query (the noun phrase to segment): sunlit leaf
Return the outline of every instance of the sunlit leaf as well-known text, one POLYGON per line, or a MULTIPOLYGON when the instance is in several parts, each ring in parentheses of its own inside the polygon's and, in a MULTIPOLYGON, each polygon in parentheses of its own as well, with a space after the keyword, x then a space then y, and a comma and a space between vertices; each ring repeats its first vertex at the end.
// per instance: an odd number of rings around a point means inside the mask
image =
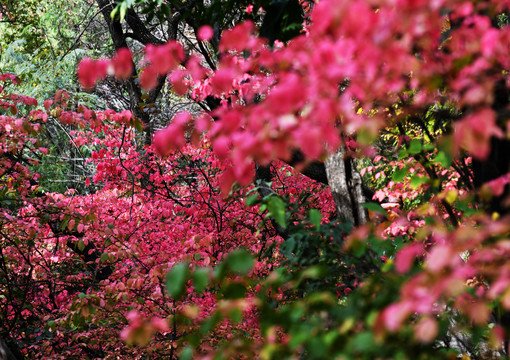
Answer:
POLYGON ((169 295, 175 299, 179 299, 184 294, 185 288, 189 273, 188 270, 188 263, 182 262, 173 266, 169 273, 167 275, 166 284, 166 288, 169 295))
POLYGON ((286 206, 284 201, 280 198, 276 196, 272 196, 269 200, 267 206, 268 210, 270 214, 281 227, 285 228, 287 227, 286 218, 286 206))
POLYGON ((225 264, 227 265, 228 269, 235 273, 242 274, 240 275, 245 275, 249 273, 253 266, 254 262, 252 255, 247 251, 243 249, 239 249, 230 253, 225 260, 225 264))

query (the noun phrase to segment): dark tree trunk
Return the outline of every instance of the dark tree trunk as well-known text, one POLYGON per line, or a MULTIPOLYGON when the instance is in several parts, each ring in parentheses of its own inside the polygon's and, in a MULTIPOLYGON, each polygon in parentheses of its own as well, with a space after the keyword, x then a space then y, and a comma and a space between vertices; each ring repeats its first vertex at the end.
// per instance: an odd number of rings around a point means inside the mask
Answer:
POLYGON ((24 357, 16 346, 12 344, 9 347, 9 344, 4 338, 0 336, 0 360, 22 360, 24 357))
MULTIPOLYGON (((270 185, 273 178, 273 174, 272 174, 270 166, 261 166, 255 163, 256 171, 256 179, 259 184, 258 190, 259 194, 263 197, 273 194, 274 192, 270 185)), ((273 219, 271 219, 271 222, 278 235, 284 239, 288 239, 289 235, 288 231, 282 227, 273 219)))
MULTIPOLYGON (((485 183, 498 178, 510 172, 510 140, 506 138, 499 139, 494 137, 491 140, 491 150, 488 159, 482 161, 474 158, 472 164, 474 184, 475 188, 479 188, 485 183)), ((510 101, 510 92, 504 80, 497 82, 494 88, 494 101, 492 107, 496 113, 498 123, 502 129, 503 133, 505 133, 506 124, 510 115, 509 111, 510 101)), ((506 184, 504 191, 501 195, 492 197, 490 200, 481 199, 481 202, 486 206, 486 210, 493 213, 496 212, 501 215, 510 214, 510 185, 506 184)))
MULTIPOLYGON (((150 92, 148 100, 142 99, 142 91, 136 80, 137 68, 133 62, 133 74, 126 82, 126 87, 129 95, 130 109, 135 117, 139 118, 144 125, 145 136, 144 141, 144 145, 150 145, 152 141, 153 129, 149 113, 143 111, 141 104, 148 103, 154 103, 158 97, 165 81, 164 77, 160 78, 157 87, 150 92)), ((97 4, 108 27, 109 32, 113 42, 115 50, 123 48, 128 48, 128 44, 126 40, 128 36, 124 31, 121 23, 117 17, 112 20, 111 13, 115 7, 111 0, 97 0, 97 4)), ((146 27, 135 11, 131 10, 127 11, 126 22, 132 30, 128 37, 135 39, 144 45, 152 44, 156 45, 165 43, 153 35, 146 27)), ((169 31, 170 35, 176 36, 176 32, 169 31)), ((170 26, 171 30, 175 27, 170 26)))

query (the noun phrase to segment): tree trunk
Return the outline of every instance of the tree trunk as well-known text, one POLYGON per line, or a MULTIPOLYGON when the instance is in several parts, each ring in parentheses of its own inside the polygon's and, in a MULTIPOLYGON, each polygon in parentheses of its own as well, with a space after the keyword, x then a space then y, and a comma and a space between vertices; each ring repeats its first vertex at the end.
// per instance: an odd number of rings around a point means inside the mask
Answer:
POLYGON ((336 152, 332 154, 326 159, 325 164, 328 182, 335 202, 338 217, 340 221, 349 222, 356 226, 362 225, 368 221, 368 215, 367 210, 361 205, 366 202, 363 190, 362 178, 357 170, 353 159, 347 156, 346 148, 342 146, 336 152))
POLYGON ((8 344, 3 337, 0 337, 0 360, 16 360, 23 359, 22 355, 18 353, 18 356, 14 355, 13 351, 11 349, 8 344))
MULTIPOLYGON (((144 125, 145 138, 144 139, 144 145, 150 145, 152 141, 152 135, 154 130, 149 113, 144 110, 141 105, 145 102, 150 103, 154 103, 158 97, 165 82, 165 77, 161 77, 158 81, 158 85, 149 94, 149 98, 147 101, 142 98, 143 93, 136 79, 137 69, 136 64, 133 63, 133 74, 126 82, 126 87, 129 95, 130 109, 134 115, 141 120, 144 125)), ((108 27, 109 32, 113 42, 115 50, 123 48, 128 48, 128 44, 126 40, 126 35, 118 18, 112 19, 111 14, 114 8, 114 3, 109 0, 96 0, 99 8, 108 27)), ((133 36, 144 45, 152 44, 157 45, 165 43, 156 37, 148 30, 135 12, 130 9, 126 17, 126 21, 133 31, 133 36)))
MULTIPOLYGON (((491 150, 487 159, 481 160, 473 158, 472 167, 474 183, 475 188, 479 189, 484 183, 491 181, 509 173, 510 169, 510 140, 507 138, 499 138, 493 137, 491 140, 491 150)), ((510 105, 510 91, 507 87, 505 80, 497 82, 494 89, 494 101, 492 107, 497 115, 497 120, 503 133, 505 132, 505 125, 510 114, 508 109, 510 105)), ((493 196, 490 200, 484 199, 479 199, 480 202, 484 204, 487 212, 492 213, 497 213, 501 215, 506 215, 510 213, 510 184, 507 184, 501 194, 497 196, 493 196)))

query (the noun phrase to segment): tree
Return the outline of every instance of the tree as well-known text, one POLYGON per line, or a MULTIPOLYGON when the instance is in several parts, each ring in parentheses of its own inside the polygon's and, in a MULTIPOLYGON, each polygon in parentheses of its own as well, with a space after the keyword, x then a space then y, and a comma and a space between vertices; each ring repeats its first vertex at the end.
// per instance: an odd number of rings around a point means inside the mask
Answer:
MULTIPOLYGON (((16 74, 20 80, 15 92, 42 100, 53 98, 56 92, 64 88, 72 97, 67 106, 71 108, 77 103, 98 109, 103 109, 107 107, 105 99, 99 96, 81 91, 76 76, 76 66, 80 59, 86 55, 93 55, 103 48, 92 46, 91 38, 97 39, 98 43, 102 40, 94 32, 94 6, 80 1, 71 2, 57 0, 44 2, 24 1, 13 1, 3 2, 3 16, 0 22, 0 68, 2 72, 16 74)), ((69 187, 81 192, 85 189, 84 182, 86 176, 91 176, 93 170, 84 163, 88 152, 82 148, 85 154, 81 154, 74 144, 70 143, 69 127, 51 118, 50 122, 45 125, 44 129, 38 136, 50 152, 40 160, 35 171, 43 175, 39 185, 48 191, 65 192, 69 187)))

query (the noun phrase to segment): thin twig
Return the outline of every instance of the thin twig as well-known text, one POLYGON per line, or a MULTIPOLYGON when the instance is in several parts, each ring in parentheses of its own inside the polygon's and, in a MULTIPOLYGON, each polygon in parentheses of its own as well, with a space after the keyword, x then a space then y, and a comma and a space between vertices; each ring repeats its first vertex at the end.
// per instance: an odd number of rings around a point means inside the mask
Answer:
POLYGON ((96 12, 90 19, 85 26, 69 49, 61 56, 60 61, 61 62, 74 48, 87 29, 91 23, 104 9, 105 8, 102 8, 96 12))

